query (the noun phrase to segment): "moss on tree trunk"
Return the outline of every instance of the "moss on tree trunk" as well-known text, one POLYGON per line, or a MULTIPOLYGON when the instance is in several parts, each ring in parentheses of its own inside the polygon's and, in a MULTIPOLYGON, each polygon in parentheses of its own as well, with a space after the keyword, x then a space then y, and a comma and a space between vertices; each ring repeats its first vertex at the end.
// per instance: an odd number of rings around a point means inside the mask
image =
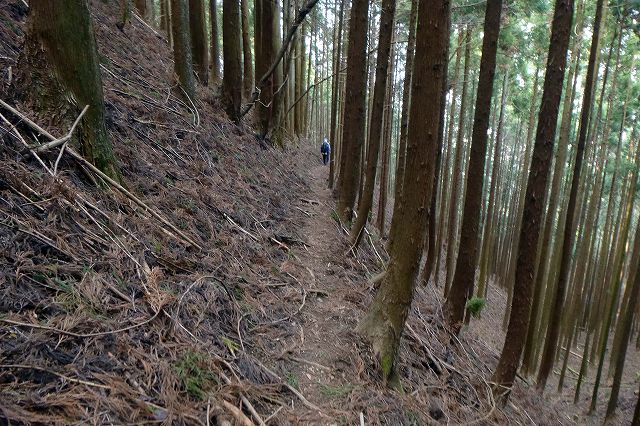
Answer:
POLYGON ((445 53, 448 45, 450 8, 448 0, 420 0, 418 8, 418 27, 416 39, 416 59, 411 89, 412 99, 408 132, 405 186, 392 221, 399 221, 403 225, 392 227, 389 245, 390 261, 372 305, 359 328, 370 341, 381 366, 384 380, 392 384, 397 384, 396 359, 400 340, 412 300, 419 262, 426 234, 428 222, 427 212, 434 184, 436 154, 440 124, 440 116, 444 111, 440 102, 431 102, 442 95, 442 82, 447 72, 447 59, 445 53))
POLYGON ((24 52, 20 62, 22 75, 20 83, 22 91, 35 107, 39 114, 55 117, 56 126, 66 130, 84 107, 89 104, 89 109, 83 118, 72 142, 78 144, 82 155, 107 175, 117 180, 121 180, 111 143, 109 139, 105 123, 105 111, 101 76, 97 49, 89 12, 86 0, 31 0, 30 5, 30 12, 24 52))

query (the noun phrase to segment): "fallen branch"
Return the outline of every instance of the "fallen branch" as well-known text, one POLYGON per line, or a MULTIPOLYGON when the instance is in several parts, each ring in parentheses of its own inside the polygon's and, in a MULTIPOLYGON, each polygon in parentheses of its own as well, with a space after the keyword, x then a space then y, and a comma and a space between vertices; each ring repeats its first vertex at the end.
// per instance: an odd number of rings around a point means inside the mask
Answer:
MULTIPOLYGON (((172 230, 186 242, 202 251, 203 248, 170 222, 130 192, 117 182, 100 170, 70 147, 66 149, 69 154, 118 190, 124 195, 172 230)), ((41 134, 55 142, 55 137, 32 121, 27 117, 0 99, 0 104, 14 114, 19 117, 27 124, 41 134)))
POLYGON ((14 364, 0 364, 0 368, 5 369, 31 369, 40 371, 48 373, 59 377, 70 382, 87 385, 88 386, 100 388, 105 389, 111 389, 111 387, 101 384, 87 381, 79 379, 72 378, 48 369, 42 367, 30 365, 14 364))
POLYGON ((85 338, 102 336, 114 334, 130 330, 142 326, 151 322, 158 316, 162 309, 159 309, 153 316, 137 324, 130 325, 130 326, 115 330, 85 334, 77 333, 42 325, 26 323, 0 318, 0 322, 2 322, 20 327, 25 327, 50 331, 60 334, 80 338, 85 338))
POLYGON ((78 124, 88 109, 90 105, 86 105, 80 114, 76 119, 66 136, 41 145, 38 145, 30 147, 34 152, 41 153, 58 146, 62 145, 70 139, 78 124))
POLYGON ((231 224, 254 240, 254 241, 259 242, 259 238, 252 234, 234 221, 234 220, 224 212, 222 213, 225 219, 231 224))
POLYGON ((239 425, 244 426, 254 426, 254 423, 238 408, 232 404, 227 401, 223 399, 222 403, 227 410, 231 412, 231 413, 236 419, 239 425))

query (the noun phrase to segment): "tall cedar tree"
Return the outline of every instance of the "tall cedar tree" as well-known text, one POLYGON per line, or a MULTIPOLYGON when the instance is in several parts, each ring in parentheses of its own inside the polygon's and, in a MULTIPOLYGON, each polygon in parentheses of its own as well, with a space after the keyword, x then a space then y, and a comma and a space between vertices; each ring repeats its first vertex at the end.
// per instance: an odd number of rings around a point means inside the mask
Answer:
POLYGON ((173 41, 174 65, 174 72, 178 79, 178 83, 182 89, 191 100, 195 102, 195 83, 193 75, 192 56, 190 41, 189 21, 187 0, 171 0, 171 20, 173 41))
POLYGON ((38 110, 57 116, 63 111, 69 112, 64 118, 72 121, 87 104, 89 107, 80 124, 78 135, 82 155, 107 175, 120 181, 118 168, 106 127, 103 91, 96 43, 86 0, 61 0, 54 2, 47 0, 31 0, 25 46, 19 67, 24 74, 23 89, 38 110))
POLYGON ((205 85, 208 84, 208 72, 209 74, 207 35, 203 0, 189 0, 189 15, 192 57, 194 70, 200 82, 205 85))
MULTIPOLYGON (((615 366, 612 389, 607 407, 606 418, 609 419, 613 416, 617 403, 628 345, 631 335, 631 329, 633 322, 633 318, 637 308, 640 295, 640 271, 637 263, 631 266, 631 270, 628 276, 629 281, 626 286, 629 290, 629 295, 626 299, 626 302, 621 310, 620 329, 620 335, 619 346, 615 352, 615 356, 612 361, 615 366)), ((640 222, 636 227, 633 250, 631 255, 631 259, 640 259, 640 222)))
POLYGON ((360 173, 360 167, 362 144, 365 134, 366 91, 367 73, 367 57, 366 53, 369 6, 369 0, 353 0, 351 14, 348 41, 347 66, 344 121, 338 183, 338 213, 343 221, 347 222, 351 221, 358 188, 358 180, 360 173))
POLYGON ((210 37, 210 60, 211 78, 214 82, 218 82, 221 78, 220 61, 220 53, 219 32, 218 19, 217 0, 210 0, 209 4, 210 12, 210 22, 211 26, 210 37))
MULTIPOLYGON (((329 189, 333 189, 336 170, 336 155, 339 151, 337 142, 338 110, 338 99, 341 93, 340 88, 340 71, 342 59, 341 50, 342 52, 342 34, 345 0, 338 0, 340 4, 339 11, 337 17, 338 21, 338 25, 336 29, 336 36, 334 40, 333 49, 334 59, 333 70, 334 75, 333 80, 330 117, 330 141, 333 147, 334 152, 330 157, 330 168, 328 185, 329 189)), ((296 77, 296 85, 298 78, 296 77)))
MULTIPOLYGON (((400 131, 395 179, 394 199, 399 201, 403 183, 406 154, 406 145, 410 99, 410 92, 415 46, 416 23, 417 15, 417 0, 412 0, 409 21, 409 32, 405 63, 405 69, 403 87, 403 94, 401 110, 400 131)), ((394 215, 395 213, 395 204, 394 206, 394 215)))
POLYGON ((586 78, 579 131, 577 143, 577 152, 573 175, 570 188, 569 201, 567 209, 568 214, 565 223, 563 235, 564 240, 562 257, 555 297, 555 305, 552 309, 546 336, 544 349, 537 380, 537 388, 541 393, 544 389, 553 364, 556 350, 565 291, 569 278, 575 236, 576 222, 575 224, 576 215, 572 214, 576 208, 579 185, 589 124, 589 114, 592 106, 593 88, 595 76, 595 66, 599 48, 599 36, 602 16, 603 0, 598 0, 596 6, 596 12, 593 30, 592 40, 586 78))
POLYGON ((254 88, 254 69, 253 58, 251 48, 251 41, 249 31, 249 17, 248 4, 249 0, 241 0, 241 12, 242 34, 243 56, 243 72, 244 70, 243 86, 244 96, 249 98, 254 88))
MULTIPOLYGON (((262 77, 268 72, 275 58, 276 54, 275 46, 277 41, 274 29, 274 22, 276 18, 276 7, 273 1, 269 0, 254 0, 255 4, 254 13, 255 75, 262 77)), ((259 137, 264 138, 267 134, 273 122, 275 109, 274 100, 276 73, 273 73, 269 78, 260 93, 260 101, 256 104, 256 108, 258 115, 258 133, 259 137)))
POLYGON ((363 182, 364 186, 361 198, 358 205, 358 213, 355 225, 351 231, 350 239, 353 244, 358 244, 360 240, 372 206, 379 150, 382 132, 383 113, 390 55, 393 26, 396 4, 395 0, 383 0, 381 14, 374 90, 373 97, 373 106, 371 114, 371 123, 369 127, 368 143, 365 174, 363 182))
POLYGON ((237 0, 223 0, 223 56, 224 64, 223 87, 225 105, 227 113, 232 120, 238 125, 241 117, 240 113, 242 98, 242 83, 241 40, 240 7, 237 0))
POLYGON ((533 287, 537 245, 541 228, 546 187, 551 164, 560 103, 562 93, 573 14, 573 0, 556 0, 542 97, 532 161, 527 184, 524 209, 520 233, 511 311, 503 350, 492 379, 496 386, 496 391, 501 394, 504 403, 508 397, 509 389, 513 384, 524 346, 526 333, 528 328, 533 287))
POLYGON ((465 33, 464 46, 465 46, 463 80, 458 126, 458 130, 456 138, 456 151, 453 172, 454 173, 452 185, 451 200, 449 207, 446 268, 445 285, 445 295, 451 284, 457 246, 456 242, 458 233, 457 222, 458 213, 459 209, 458 200, 460 200, 462 173, 462 169, 465 155, 465 149, 463 145, 465 134, 465 123, 470 74, 471 40, 471 27, 468 23, 465 33))
POLYGON ((439 102, 431 102, 442 94, 442 82, 447 72, 447 59, 445 54, 449 41, 450 5, 448 0, 420 0, 418 7, 418 20, 416 40, 416 55, 412 82, 410 115, 408 133, 405 185, 399 202, 401 206, 392 221, 401 221, 403 226, 392 227, 389 245, 390 260, 372 304, 359 329, 371 340, 375 354, 379 359, 384 379, 396 385, 398 378, 395 368, 398 347, 412 300, 422 247, 428 224, 427 212, 434 184, 435 161, 440 123, 440 115, 444 113, 439 102))
POLYGON ((471 146, 471 152, 467 177, 467 188, 465 197, 461 233, 460 250, 452 283, 445 304, 445 312, 447 323, 457 334, 463 322, 466 301, 473 291, 477 257, 478 229, 481 207, 485 162, 487 147, 487 132, 489 125, 496 61, 502 4, 502 0, 488 0, 485 15, 483 44, 471 146))

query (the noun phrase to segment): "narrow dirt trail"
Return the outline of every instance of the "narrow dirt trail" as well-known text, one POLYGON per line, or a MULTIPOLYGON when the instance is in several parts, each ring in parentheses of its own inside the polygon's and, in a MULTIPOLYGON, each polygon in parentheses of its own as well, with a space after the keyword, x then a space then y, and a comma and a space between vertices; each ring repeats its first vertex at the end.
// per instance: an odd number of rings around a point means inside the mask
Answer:
POLYGON ((298 387, 308 400, 322 409, 322 416, 310 409, 305 415, 304 424, 329 424, 355 421, 353 409, 361 405, 351 399, 351 393, 363 383, 358 377, 363 368, 357 353, 358 338, 355 329, 363 308, 364 294, 357 290, 363 287, 361 271, 358 275, 353 267, 353 259, 344 255, 348 247, 332 216, 334 200, 327 186, 328 166, 318 165, 309 170, 310 186, 309 198, 302 200, 306 220, 302 228, 309 246, 306 250, 302 248, 295 250, 294 255, 304 269, 305 285, 309 289, 305 305, 301 313, 301 335, 297 343, 284 358, 285 364, 280 366, 289 371, 287 379, 291 385, 298 387))

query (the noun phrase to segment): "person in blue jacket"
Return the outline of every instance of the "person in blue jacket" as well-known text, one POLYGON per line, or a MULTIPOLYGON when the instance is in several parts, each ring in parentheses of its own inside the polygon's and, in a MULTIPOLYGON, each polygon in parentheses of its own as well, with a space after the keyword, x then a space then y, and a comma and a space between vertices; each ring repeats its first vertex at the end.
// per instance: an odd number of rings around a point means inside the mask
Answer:
POLYGON ((331 147, 327 138, 325 137, 321 146, 321 150, 320 151, 322 155, 324 165, 327 165, 330 159, 331 147))

